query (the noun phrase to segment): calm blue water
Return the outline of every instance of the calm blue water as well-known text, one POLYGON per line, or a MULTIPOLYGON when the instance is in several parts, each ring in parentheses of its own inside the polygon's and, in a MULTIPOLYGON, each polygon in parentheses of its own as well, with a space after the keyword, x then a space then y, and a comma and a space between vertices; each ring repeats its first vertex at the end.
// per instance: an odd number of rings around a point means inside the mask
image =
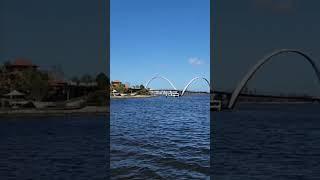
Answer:
MULTIPOLYGON (((210 144, 209 96, 187 96, 180 98, 163 98, 112 100, 111 105, 111 179, 206 179, 209 174, 209 148, 210 144)), ((216 179, 320 179, 320 105, 277 105, 241 105, 235 111, 211 112, 211 122, 213 158, 211 171, 216 179)), ((0 118, 0 179, 107 179, 108 171, 106 158, 108 154, 106 124, 107 116, 69 116, 71 117, 31 118, 0 118)))
POLYGON ((112 179, 205 179, 209 176, 210 142, 210 126, 209 95, 201 95, 197 96, 186 96, 177 98, 169 97, 161 97, 137 99, 119 99, 111 101, 111 124, 110 129, 111 137, 111 171, 112 179))
POLYGON ((42 117, 24 118, 0 118, 0 180, 11 179, 28 179, 33 180, 56 179, 66 180, 71 179, 81 179, 85 180, 92 179, 99 179, 103 180, 107 178, 107 142, 106 124, 108 116, 86 116, 82 115, 77 117, 72 116, 68 117, 56 117, 46 118, 42 117))
POLYGON ((320 105, 305 104, 295 105, 248 105, 240 104, 237 110, 229 112, 211 112, 212 120, 212 138, 213 160, 212 171, 215 179, 312 179, 320 179, 320 105))

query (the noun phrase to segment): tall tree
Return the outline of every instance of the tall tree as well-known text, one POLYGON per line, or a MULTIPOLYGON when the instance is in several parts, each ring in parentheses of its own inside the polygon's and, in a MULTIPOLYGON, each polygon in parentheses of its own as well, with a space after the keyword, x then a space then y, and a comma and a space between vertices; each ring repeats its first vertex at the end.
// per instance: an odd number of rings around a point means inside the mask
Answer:
POLYGON ((109 79, 105 74, 101 72, 102 73, 100 73, 96 76, 96 80, 97 84, 99 90, 108 90, 109 80, 109 79))
POLYGON ((17 78, 17 80, 15 84, 15 88, 23 91, 28 93, 30 98, 33 99, 40 101, 46 96, 49 88, 48 78, 49 80, 49 78, 47 73, 44 73, 36 71, 23 71, 17 78))

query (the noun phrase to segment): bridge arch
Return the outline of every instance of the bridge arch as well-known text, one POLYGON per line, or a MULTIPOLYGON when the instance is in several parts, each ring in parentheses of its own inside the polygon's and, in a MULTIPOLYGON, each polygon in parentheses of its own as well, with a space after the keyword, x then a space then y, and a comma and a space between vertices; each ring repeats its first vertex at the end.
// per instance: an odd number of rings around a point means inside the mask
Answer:
POLYGON ((153 77, 145 84, 145 88, 147 89, 149 84, 152 82, 150 81, 154 81, 153 80, 158 78, 166 80, 171 86, 174 90, 178 90, 176 88, 170 80, 163 76, 157 76, 159 75, 153 77))
POLYGON ((181 96, 183 96, 188 87, 192 84, 195 80, 202 79, 206 81, 210 89, 210 83, 206 78, 202 77, 196 77, 192 79, 191 79, 187 85, 186 85, 181 94, 181 96))
POLYGON ((311 57, 305 53, 299 50, 291 49, 283 49, 272 52, 271 54, 269 54, 260 60, 250 69, 237 86, 235 90, 233 92, 229 103, 228 106, 229 109, 233 108, 237 99, 238 99, 240 93, 247 83, 262 66, 269 61, 274 57, 280 54, 288 53, 292 53, 297 54, 301 56, 307 61, 311 64, 312 67, 315 72, 318 79, 319 84, 320 82, 320 73, 318 68, 316 65, 315 61, 311 59, 311 57))

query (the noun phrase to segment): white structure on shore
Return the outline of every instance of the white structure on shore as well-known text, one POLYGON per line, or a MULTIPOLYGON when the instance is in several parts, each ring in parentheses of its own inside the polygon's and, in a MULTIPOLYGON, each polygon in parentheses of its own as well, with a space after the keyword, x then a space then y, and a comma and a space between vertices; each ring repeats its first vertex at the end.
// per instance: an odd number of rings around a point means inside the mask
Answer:
POLYGON ((170 91, 168 92, 167 92, 166 96, 177 97, 181 96, 180 95, 178 91, 170 91))

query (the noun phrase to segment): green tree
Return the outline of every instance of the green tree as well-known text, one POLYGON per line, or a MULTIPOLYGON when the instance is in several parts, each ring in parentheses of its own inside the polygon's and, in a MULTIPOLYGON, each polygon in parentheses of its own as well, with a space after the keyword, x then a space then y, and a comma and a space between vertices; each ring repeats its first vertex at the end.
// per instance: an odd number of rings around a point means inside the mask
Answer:
POLYGON ((146 89, 142 89, 138 91, 137 94, 140 95, 150 95, 150 92, 146 89))
POLYGON ((105 90, 107 89, 108 91, 109 79, 104 73, 99 73, 96 77, 96 82, 99 90, 105 90))
POLYGON ((34 99, 40 101, 47 95, 49 87, 49 82, 48 84, 49 77, 47 73, 44 73, 36 71, 28 70, 29 71, 24 71, 20 73, 16 79, 14 86, 16 90, 17 89, 23 91, 29 94, 29 98, 34 99))
POLYGON ((126 91, 125 85, 123 84, 121 84, 117 86, 113 89, 117 90, 117 92, 121 93, 125 93, 126 91))
POLYGON ((38 73, 36 73, 32 75, 32 79, 30 81, 31 88, 30 91, 30 95, 32 98, 37 100, 40 101, 47 95, 48 89, 49 88, 48 81, 45 76, 45 75, 38 73))

